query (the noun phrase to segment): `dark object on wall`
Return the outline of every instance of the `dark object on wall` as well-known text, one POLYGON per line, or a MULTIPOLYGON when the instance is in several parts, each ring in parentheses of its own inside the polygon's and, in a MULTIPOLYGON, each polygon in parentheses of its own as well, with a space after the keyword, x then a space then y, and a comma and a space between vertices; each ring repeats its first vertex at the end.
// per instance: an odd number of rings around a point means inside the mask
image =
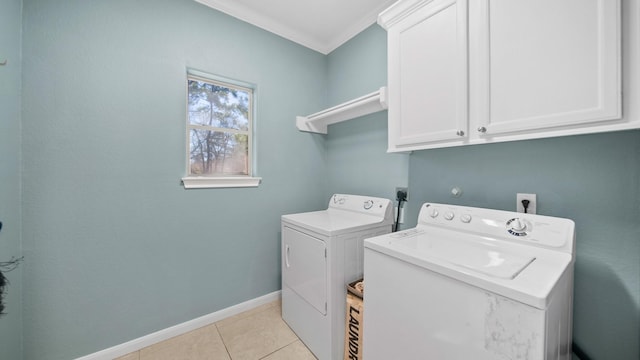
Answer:
POLYGON ((4 314, 4 306, 3 299, 4 289, 7 282, 7 281, 3 273, 1 271, 0 273, 0 315, 4 314))
POLYGON ((22 257, 17 259, 12 257, 11 261, 4 262, 0 262, 0 315, 4 315, 4 304, 3 299, 6 287, 8 285, 8 281, 4 275, 4 273, 14 270, 25 257, 22 257))

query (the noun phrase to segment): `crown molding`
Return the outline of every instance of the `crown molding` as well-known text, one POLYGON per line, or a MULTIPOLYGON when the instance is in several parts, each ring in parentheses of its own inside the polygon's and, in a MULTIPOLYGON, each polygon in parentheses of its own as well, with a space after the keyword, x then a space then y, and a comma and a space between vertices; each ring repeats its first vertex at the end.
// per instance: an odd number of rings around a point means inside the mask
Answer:
POLYGON ((339 47, 366 29, 371 25, 376 23, 379 14, 396 2, 396 0, 390 0, 373 9, 359 20, 349 27, 338 36, 337 36, 330 41, 327 47, 328 51, 323 54, 327 54, 339 47))
POLYGON ((281 23, 244 5, 237 2, 225 0, 194 0, 197 2, 253 25, 275 34, 306 47, 326 55, 334 50, 376 22, 379 13, 392 4, 396 0, 391 0, 372 10, 359 20, 355 22, 337 36, 330 39, 323 40, 312 34, 304 33, 281 23))

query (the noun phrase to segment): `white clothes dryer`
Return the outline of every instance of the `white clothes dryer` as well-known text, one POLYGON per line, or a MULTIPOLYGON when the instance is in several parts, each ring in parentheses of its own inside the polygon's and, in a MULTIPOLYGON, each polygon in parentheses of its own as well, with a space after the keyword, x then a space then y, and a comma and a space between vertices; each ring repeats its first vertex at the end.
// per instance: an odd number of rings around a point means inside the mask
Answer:
POLYGON ((393 221, 393 203, 387 199, 354 195, 335 194, 331 197, 326 210, 288 215, 282 215, 282 317, 291 328, 319 360, 335 360, 343 358, 344 345, 346 302, 346 284, 363 277, 363 239, 391 232, 393 221))
POLYGON ((538 215, 450 205, 427 203, 421 207, 417 226, 411 229, 365 240, 365 309, 363 342, 364 358, 368 360, 411 359, 466 360, 571 360, 573 279, 575 238, 574 224, 571 220, 538 215))

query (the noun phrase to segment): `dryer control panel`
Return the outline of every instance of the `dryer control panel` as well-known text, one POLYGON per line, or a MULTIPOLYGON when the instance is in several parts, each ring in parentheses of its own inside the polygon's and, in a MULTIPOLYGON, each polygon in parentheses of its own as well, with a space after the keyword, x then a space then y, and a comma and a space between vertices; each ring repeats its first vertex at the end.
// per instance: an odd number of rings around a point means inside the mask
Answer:
POLYGON ((552 248, 570 253, 574 253, 574 234, 575 225, 572 220, 533 214, 528 214, 498 210, 432 203, 424 203, 421 208, 418 220, 418 227, 425 226, 435 226, 452 230, 469 232, 485 236, 525 243, 529 245, 552 248))
POLYGON ((393 209, 392 202, 388 199, 373 197, 356 195, 338 194, 334 194, 330 199, 328 209, 345 210, 377 216, 383 218, 390 217, 392 220, 392 213, 393 209))

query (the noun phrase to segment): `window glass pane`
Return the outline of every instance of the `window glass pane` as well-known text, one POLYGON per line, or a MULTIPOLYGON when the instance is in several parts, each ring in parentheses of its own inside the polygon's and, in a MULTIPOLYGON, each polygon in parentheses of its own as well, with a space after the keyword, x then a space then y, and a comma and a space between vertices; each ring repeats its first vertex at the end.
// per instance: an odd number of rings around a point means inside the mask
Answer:
POLYGON ((212 83, 190 79, 188 80, 188 109, 189 123, 195 125, 203 125, 221 128, 226 128, 247 131, 249 127, 249 112, 250 94, 245 90, 222 86, 212 83))
POLYGON ((248 175, 249 162, 248 157, 248 135, 217 131, 192 129, 190 133, 190 175, 248 175))

